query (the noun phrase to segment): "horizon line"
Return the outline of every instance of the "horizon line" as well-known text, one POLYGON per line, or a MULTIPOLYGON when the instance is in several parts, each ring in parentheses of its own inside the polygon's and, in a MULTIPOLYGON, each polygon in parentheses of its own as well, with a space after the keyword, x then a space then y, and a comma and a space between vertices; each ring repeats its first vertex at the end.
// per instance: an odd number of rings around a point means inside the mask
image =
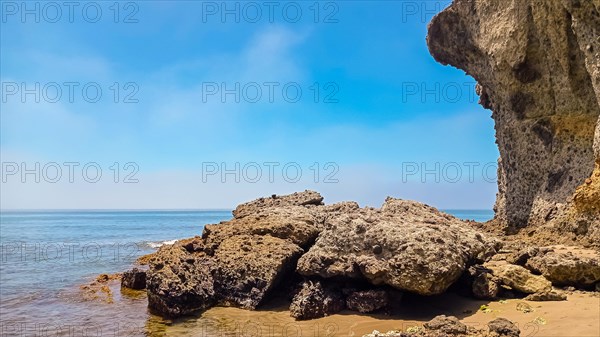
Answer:
MULTIPOLYGON (((236 208, 163 208, 94 208, 42 208, 38 209, 30 208, 2 209, 0 208, 0 212, 33 212, 56 211, 232 211, 236 208)), ((479 208, 439 208, 439 210, 444 211, 493 211, 493 209, 479 208)))

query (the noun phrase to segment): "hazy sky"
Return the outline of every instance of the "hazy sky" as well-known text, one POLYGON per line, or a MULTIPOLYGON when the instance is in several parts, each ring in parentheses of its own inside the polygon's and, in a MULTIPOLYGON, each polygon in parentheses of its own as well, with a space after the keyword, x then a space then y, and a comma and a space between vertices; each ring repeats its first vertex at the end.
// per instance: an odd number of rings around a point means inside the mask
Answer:
POLYGON ((473 79, 456 69, 440 65, 429 55, 425 41, 427 24, 449 1, 227 2, 172 1, 94 2, 1 2, 1 147, 2 163, 1 208, 47 208, 232 208, 238 203, 261 196, 310 189, 320 191, 328 202, 356 200, 363 205, 379 206, 388 195, 426 202, 441 208, 492 208, 496 193, 495 170, 498 155, 490 112, 478 106, 473 79))

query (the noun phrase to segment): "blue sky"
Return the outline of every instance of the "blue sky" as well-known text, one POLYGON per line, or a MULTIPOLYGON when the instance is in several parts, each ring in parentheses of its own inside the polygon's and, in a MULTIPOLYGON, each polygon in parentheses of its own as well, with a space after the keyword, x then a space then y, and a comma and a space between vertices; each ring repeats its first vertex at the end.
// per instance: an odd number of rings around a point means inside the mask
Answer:
POLYGON ((57 8, 42 2, 28 2, 24 9, 19 2, 2 1, 1 62, 2 98, 0 136, 3 163, 1 208, 227 208, 258 196, 287 193, 308 188, 320 191, 328 202, 356 200, 365 205, 379 206, 388 195, 423 201, 441 208, 491 209, 496 191, 494 165, 498 156, 490 112, 478 106, 472 79, 459 70, 437 64, 429 54, 425 42, 427 21, 447 5, 448 1, 252 2, 151 1, 119 2, 118 11, 112 2, 78 2, 73 11, 61 1, 57 8), (103 173, 97 180, 82 171, 90 162, 103 173), (65 162, 76 163, 71 180, 65 162), (24 167, 35 172, 22 175, 24 167), (234 172, 223 175, 223 168, 234 172))

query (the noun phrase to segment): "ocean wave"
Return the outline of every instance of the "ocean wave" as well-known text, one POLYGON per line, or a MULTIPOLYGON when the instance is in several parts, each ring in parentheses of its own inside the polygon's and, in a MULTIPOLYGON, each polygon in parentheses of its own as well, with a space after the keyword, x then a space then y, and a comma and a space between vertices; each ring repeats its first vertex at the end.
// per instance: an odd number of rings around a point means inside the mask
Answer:
POLYGON ((173 240, 162 241, 152 242, 145 242, 145 244, 151 248, 153 248, 155 249, 165 245, 173 245, 177 240, 175 239, 173 240))

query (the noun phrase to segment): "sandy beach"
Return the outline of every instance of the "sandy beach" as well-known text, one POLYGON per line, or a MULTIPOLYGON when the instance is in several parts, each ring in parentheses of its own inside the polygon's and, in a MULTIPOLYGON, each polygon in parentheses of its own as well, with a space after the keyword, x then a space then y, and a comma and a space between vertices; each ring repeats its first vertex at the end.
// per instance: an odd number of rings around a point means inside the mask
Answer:
POLYGON ((381 331, 400 330, 405 331, 412 327, 419 326, 440 314, 456 316, 464 323, 470 326, 484 328, 488 322, 498 317, 506 318, 518 325, 524 337, 552 337, 556 336, 591 337, 600 336, 600 297, 598 293, 578 292, 568 296, 568 300, 560 302, 537 302, 514 299, 498 301, 478 301, 450 293, 429 298, 409 298, 400 305, 405 307, 387 315, 383 314, 360 315, 355 312, 345 311, 328 317, 307 321, 297 321, 290 317, 287 307, 281 300, 255 312, 236 308, 216 307, 208 310, 200 317, 183 320, 174 325, 167 325, 163 331, 153 331, 152 321, 158 317, 151 318, 146 327, 151 336, 222 336, 226 337, 235 336, 311 336, 362 336, 376 330, 381 331), (531 312, 518 311, 516 306, 524 304, 532 308, 531 312), (481 305, 486 305, 488 310, 480 310, 481 305))

